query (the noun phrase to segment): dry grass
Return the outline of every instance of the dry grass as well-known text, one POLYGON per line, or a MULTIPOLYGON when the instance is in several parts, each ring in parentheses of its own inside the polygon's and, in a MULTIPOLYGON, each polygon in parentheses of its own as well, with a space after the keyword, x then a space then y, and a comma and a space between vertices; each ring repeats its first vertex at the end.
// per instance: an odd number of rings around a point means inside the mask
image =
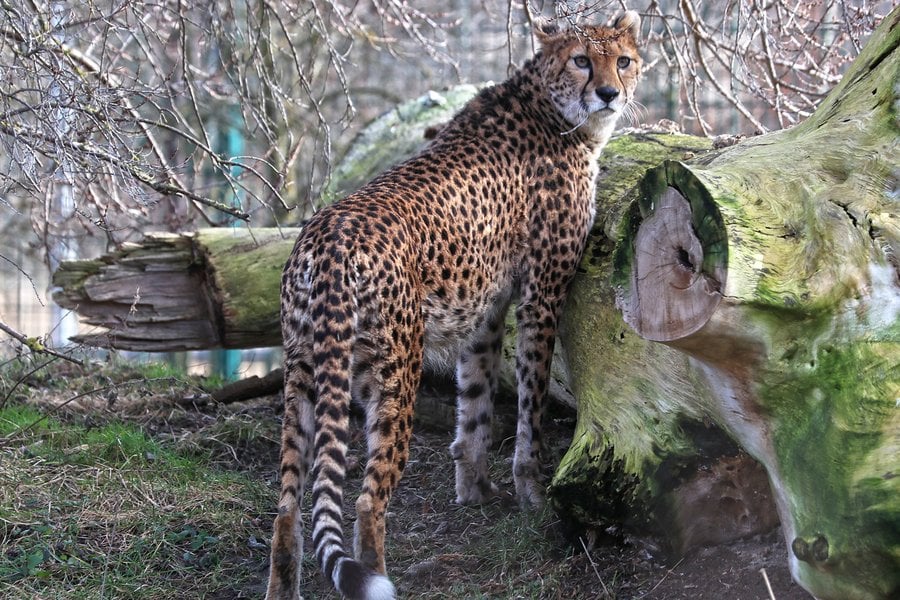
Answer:
MULTIPOLYGON (((207 381, 185 377, 162 366, 98 366, 84 372, 69 364, 29 373, 29 368, 17 363, 0 368, 0 598, 204 598, 262 598, 267 573, 268 543, 275 502, 279 429, 278 400, 274 398, 233 406, 215 406, 206 402, 207 381)), ((721 568, 704 563, 702 573, 669 570, 636 544, 613 544, 583 552, 577 540, 565 540, 553 511, 521 512, 513 499, 509 459, 512 440, 502 440, 492 455, 491 473, 502 492, 494 501, 478 508, 454 505, 453 465, 447 450, 452 434, 419 426, 411 444, 411 458, 388 515, 388 572, 404 598, 447 599, 480 598, 652 600, 712 597, 757 598, 738 594, 697 595, 708 570, 721 568), (692 581, 682 594, 675 580, 692 581)), ((308 554, 303 564, 305 598, 338 600, 308 554)), ((352 507, 362 472, 363 441, 358 435, 353 442, 345 496, 352 507)), ((549 465, 567 448, 572 422, 567 416, 552 424, 546 439, 554 440, 549 465)), ((776 571, 777 557, 764 562, 780 600, 802 597, 785 593, 785 575, 776 571)), ((758 564, 750 574, 761 586, 758 564)))
MULTIPOLYGON (((65 391, 57 394, 52 382, 37 380, 16 389, 28 397, 10 400, 0 417, 0 598, 125 598, 248 597, 242 590, 253 580, 266 556, 265 544, 256 541, 267 537, 270 489, 266 481, 220 467, 213 453, 183 441, 184 433, 171 425, 180 419, 200 426, 205 419, 192 419, 171 400, 158 404, 157 393, 190 392, 196 381, 143 377, 157 380, 140 386, 116 383, 114 408, 102 393, 92 394, 84 402, 63 404, 83 386, 98 385, 97 374, 81 378, 69 372, 65 391)), ((135 373, 117 373, 121 380, 128 381, 135 373)), ((8 391, 11 377, 2 380, 8 391)))

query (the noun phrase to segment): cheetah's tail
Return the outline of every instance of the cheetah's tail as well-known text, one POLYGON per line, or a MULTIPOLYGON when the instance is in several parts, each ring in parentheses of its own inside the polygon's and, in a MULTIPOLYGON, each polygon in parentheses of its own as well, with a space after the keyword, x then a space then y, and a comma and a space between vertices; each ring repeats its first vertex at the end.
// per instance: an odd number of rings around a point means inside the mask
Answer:
POLYGON ((332 580, 336 588, 348 599, 371 600, 394 600, 396 596, 396 591, 394 586, 386 576, 377 573, 352 558, 346 557, 339 560, 332 576, 332 580))
MULTIPOLYGON (((346 470, 346 454, 349 437, 350 365, 356 334, 355 326, 356 316, 346 300, 346 295, 338 284, 318 298, 311 299, 311 313, 323 316, 314 327, 313 342, 313 365, 316 394, 314 456, 312 494, 312 539, 318 561, 323 573, 344 597, 354 600, 393 600, 396 596, 395 589, 389 579, 349 556, 344 547, 342 523, 342 491, 346 470), (322 302, 320 311, 314 304, 322 302)), ((338 275, 332 281, 341 282, 344 278, 338 275)))

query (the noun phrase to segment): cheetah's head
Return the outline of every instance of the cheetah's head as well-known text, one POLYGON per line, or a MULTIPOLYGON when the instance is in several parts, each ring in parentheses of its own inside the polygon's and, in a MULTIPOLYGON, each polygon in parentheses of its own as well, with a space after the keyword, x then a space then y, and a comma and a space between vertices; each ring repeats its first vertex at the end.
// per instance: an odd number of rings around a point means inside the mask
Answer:
POLYGON ((548 23, 539 23, 534 31, 542 47, 543 64, 542 72, 544 86, 550 98, 562 115, 574 130, 578 129, 605 138, 610 135, 617 119, 632 101, 641 66, 641 59, 638 53, 640 18, 635 11, 627 11, 616 18, 611 26, 575 26, 562 30, 548 23))

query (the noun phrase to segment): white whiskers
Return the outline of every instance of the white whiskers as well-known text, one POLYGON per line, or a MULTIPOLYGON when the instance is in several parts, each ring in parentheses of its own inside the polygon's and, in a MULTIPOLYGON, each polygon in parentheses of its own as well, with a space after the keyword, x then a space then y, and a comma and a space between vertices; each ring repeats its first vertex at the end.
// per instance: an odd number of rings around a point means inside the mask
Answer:
POLYGON ((645 116, 648 112, 645 106, 639 102, 632 100, 623 108, 622 117, 628 120, 629 123, 634 126, 639 126, 642 116, 645 116))
POLYGON ((580 122, 570 129, 566 131, 560 132, 560 135, 564 136, 572 134, 574 132, 583 125, 585 124, 590 116, 589 112, 585 111, 584 116, 580 122))

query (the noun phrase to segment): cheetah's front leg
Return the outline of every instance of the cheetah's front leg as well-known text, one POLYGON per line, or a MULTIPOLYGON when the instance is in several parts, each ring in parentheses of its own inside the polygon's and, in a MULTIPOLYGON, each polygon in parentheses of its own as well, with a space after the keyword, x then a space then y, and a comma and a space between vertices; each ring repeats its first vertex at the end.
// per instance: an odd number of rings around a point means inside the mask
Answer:
POLYGON ((498 488, 490 481, 487 465, 487 455, 491 442, 491 428, 494 397, 496 393, 505 318, 509 302, 504 302, 490 320, 485 323, 473 340, 461 353, 457 363, 457 414, 456 437, 450 448, 451 454, 455 462, 457 503, 466 505, 484 503, 497 494, 498 488))

